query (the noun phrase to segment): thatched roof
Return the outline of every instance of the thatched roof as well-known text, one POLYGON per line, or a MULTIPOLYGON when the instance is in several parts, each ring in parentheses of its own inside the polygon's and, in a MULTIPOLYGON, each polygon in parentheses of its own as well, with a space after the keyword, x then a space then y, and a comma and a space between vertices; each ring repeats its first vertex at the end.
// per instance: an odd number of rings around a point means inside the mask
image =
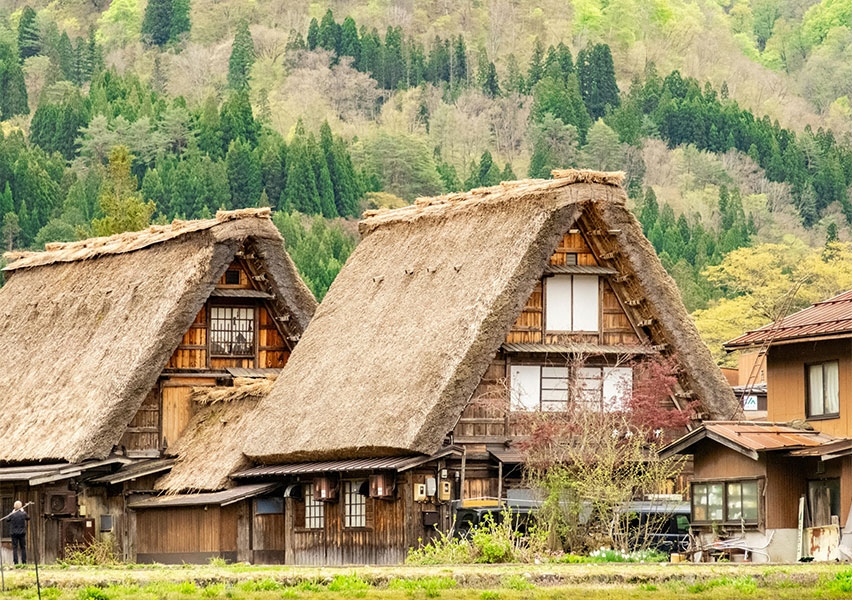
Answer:
POLYGON ((283 248, 283 240, 270 219, 268 208, 218 213, 215 219, 181 222, 137 232, 67 244, 54 244, 45 252, 14 255, 5 270, 11 277, 0 293, 0 400, 0 461, 31 461, 58 459, 72 462, 109 455, 127 426, 226 268, 244 244, 250 244, 256 257, 263 262, 273 294, 290 313, 289 325, 300 335, 317 305, 283 248))
POLYGON ((222 490, 227 487, 229 474, 250 464, 242 453, 243 436, 250 434, 243 429, 248 414, 254 410, 260 400, 268 394, 272 387, 273 379, 234 379, 234 387, 195 388, 190 398, 199 408, 177 443, 168 449, 168 454, 177 458, 170 472, 159 479, 155 485, 156 489, 172 493, 222 490))
POLYGON ((634 271, 643 293, 658 316, 665 340, 680 360, 692 390, 710 414, 728 417, 736 401, 686 312, 677 289, 625 204, 626 196, 619 184, 623 175, 569 170, 550 180, 527 180, 419 201, 408 207, 371 213, 361 224, 362 240, 338 276, 269 396, 258 407, 257 433, 245 442, 246 455, 258 461, 269 462, 436 451, 456 422, 546 266, 562 235, 584 214, 604 222, 620 246, 625 269, 634 271))

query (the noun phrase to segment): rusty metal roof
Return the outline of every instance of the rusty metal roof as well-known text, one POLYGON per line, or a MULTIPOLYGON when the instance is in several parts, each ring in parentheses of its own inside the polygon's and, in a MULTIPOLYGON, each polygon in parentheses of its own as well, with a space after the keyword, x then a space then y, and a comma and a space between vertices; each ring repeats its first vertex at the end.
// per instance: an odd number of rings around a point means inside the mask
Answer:
POLYGON ((809 307, 786 317, 775 323, 771 323, 760 328, 746 333, 725 343, 725 347, 731 349, 751 346, 763 343, 769 338, 774 326, 776 327, 773 343, 794 341, 799 339, 824 336, 852 335, 852 289, 834 297, 817 303, 809 307))
POLYGON ((786 450, 797 450, 803 448, 814 447, 835 442, 839 439, 814 430, 806 430, 769 422, 729 421, 708 421, 698 428, 662 449, 660 453, 663 457, 681 453, 689 454, 691 446, 704 439, 710 439, 757 460, 759 452, 786 450))
POLYGON ((226 506, 250 498, 265 494, 274 490, 280 483, 272 483, 244 485, 217 492, 158 496, 141 499, 129 502, 128 507, 134 509, 159 508, 187 506, 213 505, 226 506))
POLYGON ((827 460, 841 456, 852 454, 852 439, 841 439, 836 441, 820 445, 820 446, 804 448, 790 452, 791 456, 808 457, 821 457, 822 460, 827 460))

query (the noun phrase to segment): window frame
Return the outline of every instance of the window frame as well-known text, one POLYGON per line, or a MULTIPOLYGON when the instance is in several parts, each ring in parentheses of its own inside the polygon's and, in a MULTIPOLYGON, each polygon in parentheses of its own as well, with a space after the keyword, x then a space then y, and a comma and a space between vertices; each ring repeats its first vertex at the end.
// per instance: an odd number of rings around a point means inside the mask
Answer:
POLYGON ((258 313, 259 306, 255 304, 215 303, 211 303, 208 309, 208 329, 207 329, 209 353, 210 358, 219 359, 256 359, 258 352, 258 313), (252 326, 251 331, 252 335, 251 352, 246 354, 239 354, 215 352, 214 347, 216 343, 214 339, 214 321, 213 312, 218 309, 247 309, 252 311, 252 326))
POLYGON ((572 373, 573 366, 564 365, 513 363, 509 363, 510 411, 517 413, 544 412, 568 412, 577 407, 585 407, 596 412, 616 412, 625 408, 632 398, 634 372, 632 363, 613 366, 603 365, 582 365, 580 372, 572 373), (516 369, 537 369, 538 373, 537 400, 537 408, 531 408, 519 400, 520 389, 516 388, 516 369), (613 391, 607 384, 608 378, 624 371, 630 371, 631 388, 630 394, 621 399, 619 403, 609 401, 607 394, 613 391), (553 374, 554 369, 566 369, 565 380, 567 389, 566 400, 546 398, 548 391, 552 397, 559 389, 559 382, 564 379, 553 374), (598 374, 597 378, 582 377, 582 369, 595 370, 598 374), (582 381, 597 381, 599 386, 586 390, 582 387, 582 381), (592 402, 583 398, 584 391, 593 393, 596 397, 592 402), (564 408, 560 411, 555 405, 564 404, 564 408), (546 376, 545 369, 551 370, 546 376))
POLYGON ((365 483, 369 485, 368 480, 360 479, 344 479, 341 492, 342 498, 342 508, 343 528, 348 530, 355 529, 367 529, 367 502, 368 498, 360 493, 360 490, 365 483), (355 511, 353 515, 349 513, 351 508, 360 509, 355 511), (354 524, 351 522, 356 519, 358 521, 354 524), (353 500, 357 500, 353 505, 353 500))
POLYGON ((303 484, 303 497, 302 501, 305 509, 304 514, 304 521, 303 526, 299 529, 310 531, 320 531, 325 529, 326 520, 325 517, 325 502, 315 499, 313 495, 313 481, 308 481, 303 484))
POLYGON ((543 278, 543 302, 544 310, 542 322, 542 329, 544 333, 567 334, 600 334, 602 327, 602 316, 601 301, 602 297, 601 286, 601 277, 597 275, 575 274, 555 274, 543 278), (575 301, 576 286, 575 281, 577 277, 594 279, 596 284, 596 300, 595 304, 596 324, 596 329, 575 329, 576 316, 575 301), (549 289, 556 278, 569 278, 570 298, 569 315, 570 329, 565 329, 550 328, 548 321, 548 317, 551 313, 549 289))
MULTIPOLYGON (((690 482, 690 519, 692 525, 707 526, 715 523, 728 526, 738 526, 742 525, 746 527, 759 528, 763 524, 765 512, 764 502, 765 476, 757 477, 726 478, 704 479, 695 479, 690 482), (745 483, 755 483, 757 499, 757 518, 753 520, 729 519, 728 510, 728 484, 741 484, 745 483), (722 485, 722 508, 723 514, 721 520, 703 519, 697 519, 695 511, 695 501, 696 497, 695 490, 695 485, 722 485)), ((742 491, 740 497, 742 498, 742 491)))
POLYGON ((805 363, 804 367, 805 385, 805 410, 806 420, 825 420, 838 419, 840 416, 840 361, 838 357, 832 359, 805 363), (832 363, 837 365, 837 383, 838 395, 837 404, 838 408, 837 412, 829 413, 824 412, 820 414, 811 414, 811 405, 810 372, 812 367, 821 366, 823 383, 822 387, 823 399, 823 410, 825 410, 826 398, 826 387, 825 366, 832 363))

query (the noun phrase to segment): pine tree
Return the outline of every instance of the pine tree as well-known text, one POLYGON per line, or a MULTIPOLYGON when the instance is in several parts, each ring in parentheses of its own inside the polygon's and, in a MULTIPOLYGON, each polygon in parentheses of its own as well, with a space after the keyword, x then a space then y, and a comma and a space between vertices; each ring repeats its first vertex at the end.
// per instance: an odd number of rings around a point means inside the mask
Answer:
POLYGON ((524 78, 521 72, 516 58, 514 54, 509 54, 507 58, 507 73, 505 83, 504 85, 506 92, 510 94, 514 93, 523 94, 526 86, 524 78))
POLYGON ((0 40, 0 120, 7 120, 16 115, 29 113, 27 91, 23 72, 17 54, 11 45, 15 42, 9 43, 0 40))
POLYGON ((39 35, 39 30, 36 12, 29 5, 25 5, 22 11, 19 22, 17 34, 17 40, 20 57, 21 62, 27 58, 37 55, 41 49, 41 43, 39 35))
POLYGON ((452 65, 451 63, 452 75, 451 79, 453 84, 462 85, 466 84, 468 79, 467 52, 464 39, 460 33, 455 40, 453 46, 452 65))
POLYGON ((341 216, 355 216, 357 212, 357 196, 355 188, 354 173, 346 156, 341 140, 335 140, 328 123, 324 122, 320 130, 320 145, 327 167, 334 191, 334 202, 337 214, 341 216))
POLYGON ((321 48, 328 50, 335 55, 339 55, 341 34, 340 27, 335 21, 331 10, 329 8, 323 17, 319 27, 317 39, 317 45, 321 48))
POLYGON ((490 98, 494 98, 500 94, 500 90, 495 66, 493 62, 489 61, 484 47, 480 52, 478 60, 477 81, 483 93, 490 98))
POLYGON ((99 73, 104 69, 104 61, 102 47, 97 43, 96 36, 96 31, 93 25, 89 30, 86 49, 88 69, 88 74, 90 79, 99 73))
POLYGON ((141 33, 146 36, 154 44, 158 46, 163 46, 171 39, 173 7, 173 0, 148 0, 141 29, 141 33))
POLYGON ((189 33, 191 28, 190 11, 190 0, 173 0, 170 31, 170 41, 175 42, 180 40, 183 35, 189 33))
POLYGON ((319 25, 316 18, 312 18, 310 22, 306 39, 307 47, 311 51, 315 50, 318 44, 319 32, 319 25))
POLYGON ((66 81, 74 81, 74 50, 70 38, 64 30, 60 38, 58 48, 58 64, 63 77, 66 81))
POLYGON ((263 186, 260 164, 256 153, 247 142, 239 140, 231 142, 225 159, 230 187, 232 201, 235 208, 243 208, 256 206, 260 198, 263 186))
POLYGON ((605 44, 598 44, 593 47, 579 52, 577 60, 577 70, 580 92, 589 114, 594 121, 606 115, 607 106, 616 107, 620 105, 619 92, 615 78, 614 66, 609 46, 605 44))
POLYGON ((512 181, 518 179, 511 165, 511 163, 507 162, 502 173, 500 177, 501 181, 512 181))
POLYGON ((220 126, 223 144, 229 145, 232 140, 242 139, 255 145, 260 126, 254 119, 249 96, 247 91, 232 92, 228 99, 223 103, 220 112, 220 126))
POLYGON ((351 56, 353 59, 353 64, 357 66, 361 59, 361 43, 355 21, 352 17, 348 16, 343 21, 340 31, 339 55, 344 56, 351 56))
POLYGON ((407 70, 404 58, 402 54, 402 31, 400 27, 394 28, 389 26, 386 34, 384 43, 383 62, 384 70, 383 87, 386 89, 396 89, 399 84, 404 81, 405 74, 407 70))
POLYGON ((94 231, 97 236, 106 236, 127 231, 137 231, 147 227, 156 208, 153 202, 144 202, 137 191, 136 182, 130 170, 132 158, 126 146, 116 146, 110 153, 106 177, 99 200, 100 206, 104 216, 91 222, 94 231))
POLYGON ((321 214, 326 218, 333 218, 339 216, 336 208, 335 201, 334 190, 325 157, 320 146, 316 141, 312 133, 308 138, 308 146, 310 154, 311 163, 313 168, 319 200, 321 214))
POLYGON ((527 89, 530 90, 539 82, 543 75, 543 64, 544 50, 540 39, 536 38, 535 44, 529 66, 527 77, 527 89))
POLYGON ((321 212, 315 176, 307 143, 307 138, 301 119, 297 124, 288 154, 289 161, 283 201, 279 203, 279 210, 296 210, 308 214, 317 214, 321 212))
POLYGON ((245 90, 249 88, 250 72, 255 60, 255 52, 253 40, 250 33, 247 21, 241 20, 237 27, 237 31, 235 36, 229 61, 228 82, 230 88, 239 91, 245 90))
POLYGON ((214 95, 209 95, 205 101, 198 119, 198 145, 200 149, 214 159, 218 159, 222 157, 223 151, 223 146, 218 103, 214 95))

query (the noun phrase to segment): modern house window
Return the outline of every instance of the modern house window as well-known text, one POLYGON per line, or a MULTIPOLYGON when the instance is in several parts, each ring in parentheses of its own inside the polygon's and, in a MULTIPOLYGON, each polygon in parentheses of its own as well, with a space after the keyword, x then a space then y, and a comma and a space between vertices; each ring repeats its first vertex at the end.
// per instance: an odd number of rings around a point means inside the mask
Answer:
POLYGON ((215 356, 250 356, 254 354, 255 314, 254 307, 223 307, 215 306, 211 308, 210 327, 210 340, 211 354, 215 356))
POLYGON ((324 503, 315 499, 313 493, 313 483, 308 483, 304 488, 305 518, 305 528, 310 529, 322 529, 324 526, 324 503))
POLYGON ((344 526, 347 528, 357 528, 366 526, 366 497, 359 492, 365 483, 364 481, 354 481, 348 480, 344 482, 343 492, 344 494, 344 526))
POLYGON ((553 367, 533 365, 512 365, 510 370, 511 384, 511 405, 513 409, 525 411, 567 411, 572 398, 572 387, 576 388, 573 398, 587 409, 597 411, 615 411, 624 409, 632 394, 632 369, 628 367, 582 367, 577 372, 576 381, 572 381, 570 368, 566 367, 553 367))
POLYGON ((839 415, 839 364, 837 360, 815 364, 806 365, 807 414, 808 418, 835 416, 839 415))
POLYGON ((556 275, 545 279, 545 323, 547 331, 599 331, 599 285, 597 276, 589 275, 556 275))
POLYGON ((699 523, 704 522, 757 523, 759 516, 759 488, 757 480, 743 480, 739 481, 692 483, 692 510, 693 522, 699 523))

